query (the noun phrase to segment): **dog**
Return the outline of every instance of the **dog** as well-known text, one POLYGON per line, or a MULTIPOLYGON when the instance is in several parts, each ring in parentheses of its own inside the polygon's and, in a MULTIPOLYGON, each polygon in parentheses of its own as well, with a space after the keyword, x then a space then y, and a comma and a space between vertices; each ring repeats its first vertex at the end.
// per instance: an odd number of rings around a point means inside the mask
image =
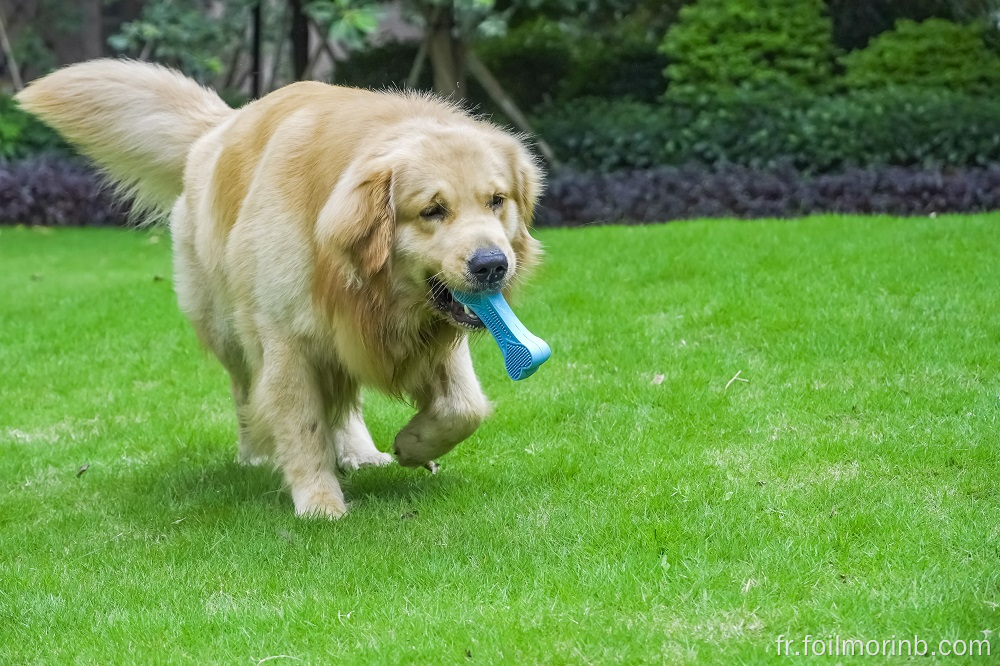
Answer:
POLYGON ((393 451, 403 467, 427 466, 471 435, 491 412, 469 357, 468 334, 484 327, 480 320, 452 297, 452 290, 509 292, 538 262, 541 248, 529 231, 544 175, 523 139, 473 116, 443 98, 411 92, 379 92, 304 81, 288 85, 238 109, 231 109, 213 92, 167 67, 132 61, 101 59, 69 66, 33 82, 16 97, 22 107, 51 126, 99 166, 145 219, 170 218, 176 297, 202 344, 215 354, 229 373, 237 415, 239 460, 252 465, 270 461, 281 469, 297 514, 337 518, 348 510, 336 471, 392 463, 393 457, 377 449, 362 417, 361 390, 365 386, 412 401, 418 411, 394 439, 393 451))

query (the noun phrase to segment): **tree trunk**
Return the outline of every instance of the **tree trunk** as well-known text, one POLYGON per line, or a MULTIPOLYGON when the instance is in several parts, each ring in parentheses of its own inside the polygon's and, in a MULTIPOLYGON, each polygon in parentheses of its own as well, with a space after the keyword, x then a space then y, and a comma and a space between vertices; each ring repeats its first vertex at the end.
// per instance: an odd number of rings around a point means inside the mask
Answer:
POLYGON ((62 65, 96 58, 103 55, 102 22, 102 0, 77 0, 63 6, 63 11, 74 17, 74 27, 70 29, 55 26, 55 17, 49 17, 50 24, 39 26, 40 30, 52 44, 57 60, 62 65))
POLYGON ((450 5, 444 6, 428 26, 429 33, 427 41, 429 58, 433 69, 434 90, 441 95, 458 100, 464 98, 466 89, 466 44, 456 36, 453 7, 450 5))
POLYGON ((309 26, 308 19, 303 10, 303 0, 290 0, 292 14, 290 35, 292 47, 293 79, 297 81, 302 79, 309 65, 309 26))
POLYGON ((262 93, 262 4, 263 0, 259 0, 253 7, 252 18, 251 57, 251 94, 252 98, 256 99, 260 97, 262 93))
POLYGON ((554 152, 544 139, 536 134, 527 118, 492 73, 474 52, 469 52, 467 59, 468 69, 495 103, 502 109, 511 120, 521 131, 533 136, 537 148, 550 166, 557 167, 559 163, 554 152))
POLYGON ((0 47, 5 58, 5 63, 15 89, 18 92, 23 89, 24 84, 20 74, 20 70, 14 56, 12 48, 8 38, 2 7, 0 7, 0 47))

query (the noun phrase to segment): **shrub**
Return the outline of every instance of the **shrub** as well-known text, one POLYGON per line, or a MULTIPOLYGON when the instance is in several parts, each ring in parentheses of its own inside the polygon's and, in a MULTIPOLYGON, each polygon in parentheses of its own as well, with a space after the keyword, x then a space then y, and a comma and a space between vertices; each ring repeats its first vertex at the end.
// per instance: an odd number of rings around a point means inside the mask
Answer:
POLYGON ((724 89, 736 87, 798 89, 825 89, 831 85, 836 52, 832 40, 832 28, 823 0, 698 0, 680 10, 679 19, 667 32, 660 48, 670 61, 664 72, 671 87, 694 87, 702 89, 724 89))
POLYGON ((809 176, 788 167, 760 171, 736 166, 708 169, 693 166, 630 171, 603 174, 566 171, 553 176, 536 216, 538 226, 571 226, 600 223, 644 223, 712 217, 760 218, 767 217, 795 217, 819 213, 921 215, 951 212, 980 212, 1000 209, 1000 164, 987 167, 948 170, 894 167, 869 169, 849 169, 841 173, 809 176))
POLYGON ((642 25, 626 20, 617 22, 613 32, 609 34, 590 34, 574 41, 573 57, 566 79, 561 86, 560 99, 567 101, 583 96, 593 96, 614 99, 627 99, 652 102, 659 98, 663 88, 660 74, 667 65, 667 58, 659 52, 657 36, 642 25))
POLYGON ((0 224, 21 224, 50 226, 123 225, 127 216, 127 207, 113 200, 110 188, 106 187, 102 178, 91 168, 74 159, 56 156, 47 156, 6 164, 0 163, 0 224))
POLYGON ((828 6, 832 21, 834 43, 845 50, 864 48, 872 38, 892 29, 897 21, 904 19, 922 21, 931 18, 947 18, 956 20, 987 12, 992 0, 894 0, 828 0, 828 6))
MULTIPOLYGON (((538 226, 593 224, 605 222, 657 222, 704 217, 789 217, 821 212, 911 214, 1000 210, 1000 165, 961 169, 882 168, 851 169, 835 174, 809 176, 787 166, 763 170, 734 166, 711 168, 690 165, 608 173, 589 173, 565 170, 553 174, 536 216, 538 226)), ((54 226, 86 226, 125 225, 128 206, 115 201, 100 175, 74 158, 51 156, 0 165, 0 223, 54 226)))
MULTIPOLYGON (((415 45, 392 42, 377 47, 351 52, 349 59, 338 64, 334 73, 334 84, 379 89, 404 87, 418 49, 415 45)), ((419 87, 430 87, 431 83, 430 67, 425 67, 419 87)))
POLYGON ((787 95, 780 99, 769 93, 741 91, 721 95, 671 96, 658 105, 600 100, 580 100, 546 110, 535 118, 535 126, 563 162, 577 169, 606 171, 692 163, 707 165, 737 164, 755 168, 771 168, 786 163, 806 172, 823 173, 854 166, 892 165, 903 166, 974 166, 1000 161, 1000 101, 953 93, 889 89, 838 96, 787 95))
POLYGON ((498 78, 521 107, 529 111, 544 103, 555 101, 567 101, 580 96, 587 96, 654 101, 662 93, 662 82, 659 75, 667 61, 658 51, 657 41, 643 26, 631 21, 618 22, 611 34, 598 34, 543 18, 538 18, 511 29, 506 35, 482 40, 476 44, 476 53, 498 78))
POLYGON ((669 112, 663 108, 631 101, 617 102, 601 99, 584 99, 568 104, 551 107, 535 118, 535 129, 553 147, 559 159, 577 168, 607 171, 629 168, 643 168, 666 163, 665 150, 671 128, 665 120, 669 112))
POLYGON ((983 37, 984 28, 977 24, 962 25, 943 19, 930 19, 920 23, 909 20, 900 20, 894 29, 874 38, 866 48, 854 51, 841 59, 845 69, 844 82, 850 89, 871 89, 891 85, 950 90, 971 94, 992 94, 1000 89, 1000 56, 986 47, 983 37))
MULTIPOLYGON (((243 41, 249 17, 248 2, 230 2, 216 3, 210 12, 206 12, 203 3, 190 0, 148 0, 135 5, 139 16, 120 25, 117 33, 110 35, 107 40, 108 45, 120 54, 131 57, 147 58, 177 68, 200 82, 208 82, 225 70, 223 54, 230 53, 243 41)), ((275 30, 278 26, 265 23, 265 29, 275 30)))
POLYGON ((21 159, 39 153, 49 152, 71 154, 72 150, 57 134, 32 116, 21 110, 11 97, 0 95, 0 160, 8 160, 21 159))
POLYGON ((525 109, 530 109, 545 101, 555 99, 560 96, 562 82, 567 78, 572 67, 573 53, 573 37, 557 22, 540 18, 511 29, 506 35, 481 40, 476 46, 476 53, 483 62, 504 85, 508 93, 525 109))

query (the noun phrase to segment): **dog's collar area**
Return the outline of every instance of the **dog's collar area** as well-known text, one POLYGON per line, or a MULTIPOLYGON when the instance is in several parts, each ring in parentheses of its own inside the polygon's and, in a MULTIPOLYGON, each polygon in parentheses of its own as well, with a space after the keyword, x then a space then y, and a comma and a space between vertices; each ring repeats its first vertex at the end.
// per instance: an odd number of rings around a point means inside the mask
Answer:
POLYGON ((430 277, 427 282, 430 289, 430 300, 433 307, 445 315, 452 321, 462 327, 475 330, 484 329, 485 325, 476 314, 467 307, 455 299, 450 289, 436 278, 430 277))

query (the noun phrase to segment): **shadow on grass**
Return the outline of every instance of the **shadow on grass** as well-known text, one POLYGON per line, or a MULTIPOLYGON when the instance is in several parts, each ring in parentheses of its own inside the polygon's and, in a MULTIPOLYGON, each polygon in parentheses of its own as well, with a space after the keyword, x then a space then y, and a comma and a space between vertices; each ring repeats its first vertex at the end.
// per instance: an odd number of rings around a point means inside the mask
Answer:
MULTIPOLYGON (((187 450, 172 449, 133 469, 119 472, 115 481, 101 493, 110 505, 129 512, 136 521, 162 520, 164 513, 218 520, 257 515, 291 515, 293 511, 291 498, 279 471, 268 465, 254 467, 242 465, 217 450, 204 450, 194 454, 187 450)), ((363 511, 366 506, 398 505, 405 508, 432 495, 446 494, 463 483, 459 476, 445 473, 432 476, 427 470, 402 468, 394 464, 386 467, 362 469, 346 475, 340 474, 341 484, 354 512, 363 511)))

